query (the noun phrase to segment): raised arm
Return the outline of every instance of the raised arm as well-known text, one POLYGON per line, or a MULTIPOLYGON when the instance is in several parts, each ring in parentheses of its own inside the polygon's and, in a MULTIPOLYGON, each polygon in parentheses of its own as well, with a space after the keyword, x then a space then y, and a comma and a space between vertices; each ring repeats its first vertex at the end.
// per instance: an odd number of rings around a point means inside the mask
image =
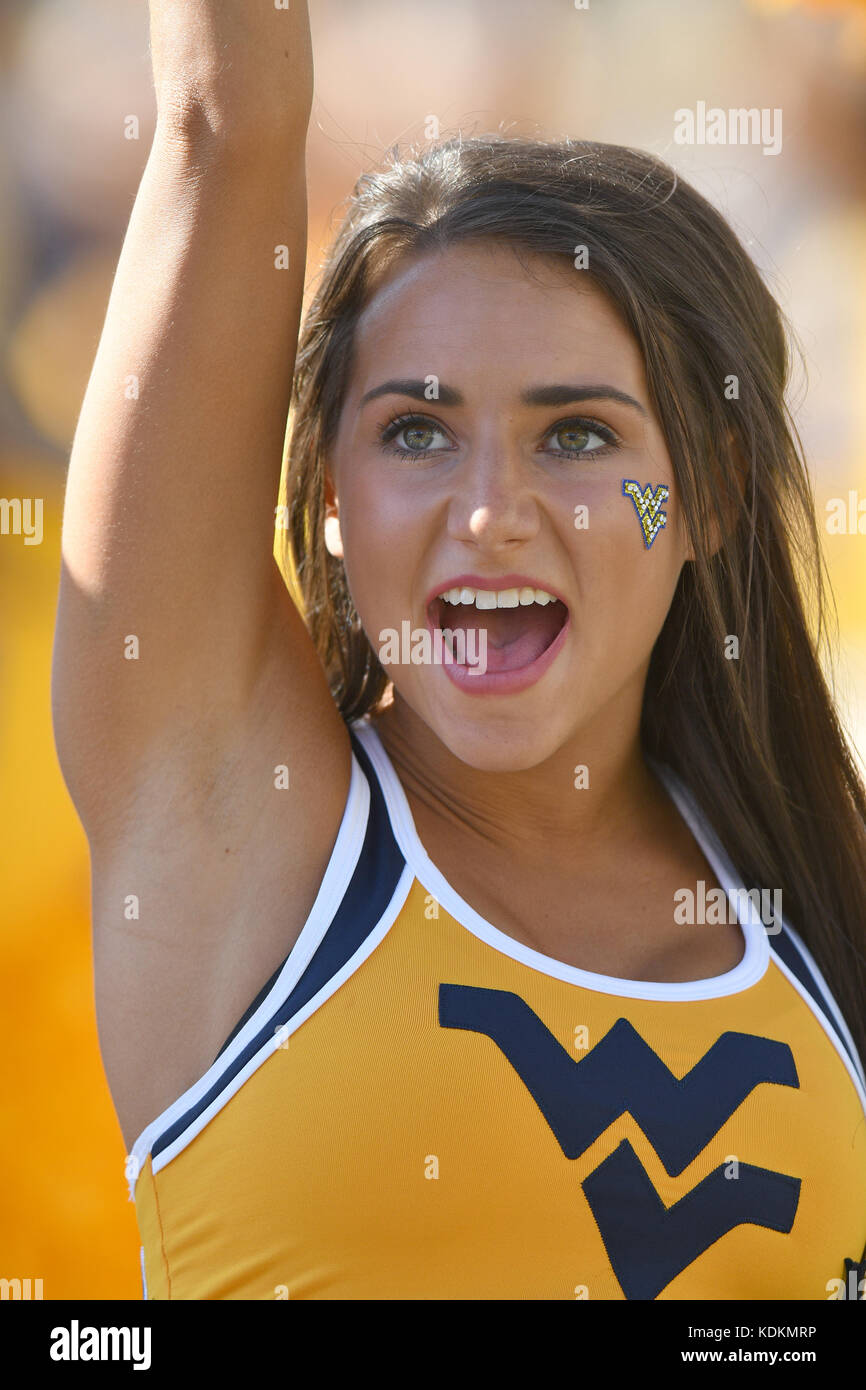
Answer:
POLYGON ((134 810, 139 783, 159 763, 213 763, 213 747, 244 735, 244 725, 259 714, 266 688, 278 692, 292 740, 315 751, 342 734, 320 665, 272 558, 274 515, 302 300, 306 232, 305 141, 312 95, 312 64, 306 0, 279 9, 272 0, 151 0, 151 39, 158 114, 155 137, 131 216, 71 453, 63 530, 63 561, 53 679, 55 734, 63 771, 89 836, 110 837, 134 810))

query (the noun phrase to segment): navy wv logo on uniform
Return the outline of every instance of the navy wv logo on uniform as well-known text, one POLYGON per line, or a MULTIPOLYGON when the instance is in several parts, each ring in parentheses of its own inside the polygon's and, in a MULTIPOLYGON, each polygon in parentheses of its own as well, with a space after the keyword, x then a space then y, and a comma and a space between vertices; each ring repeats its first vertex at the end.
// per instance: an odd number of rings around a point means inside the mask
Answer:
MULTIPOLYGON (((756 1086, 766 1083, 800 1088, 793 1056, 787 1044, 752 1034, 725 1031, 684 1077, 677 1079, 626 1018, 621 1018, 584 1058, 574 1060, 521 997, 508 991, 444 983, 439 986, 439 1025, 486 1035, 500 1048, 539 1108, 567 1159, 577 1159, 618 1117, 628 1112, 646 1135, 670 1176, 677 1176, 702 1151, 756 1086)), ((756 1224, 784 1233, 791 1231, 799 1202, 800 1179, 740 1161, 737 1181, 727 1180, 722 1164, 670 1208, 665 1207, 631 1144, 625 1139, 583 1182, 582 1187, 602 1237, 613 1270, 628 1300, 651 1300, 713 1243, 740 1224, 756 1224)))

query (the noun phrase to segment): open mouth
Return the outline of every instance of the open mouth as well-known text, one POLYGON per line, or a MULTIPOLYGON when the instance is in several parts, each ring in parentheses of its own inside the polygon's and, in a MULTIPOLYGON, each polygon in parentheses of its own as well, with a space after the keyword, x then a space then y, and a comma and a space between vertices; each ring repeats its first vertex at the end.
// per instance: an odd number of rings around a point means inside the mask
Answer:
POLYGON ((531 587, 489 589, 461 586, 443 591, 430 602, 427 612, 433 628, 442 630, 450 650, 475 654, 486 649, 486 671, 490 673, 517 671, 532 666, 553 644, 568 620, 568 609, 564 602, 545 590, 531 587))

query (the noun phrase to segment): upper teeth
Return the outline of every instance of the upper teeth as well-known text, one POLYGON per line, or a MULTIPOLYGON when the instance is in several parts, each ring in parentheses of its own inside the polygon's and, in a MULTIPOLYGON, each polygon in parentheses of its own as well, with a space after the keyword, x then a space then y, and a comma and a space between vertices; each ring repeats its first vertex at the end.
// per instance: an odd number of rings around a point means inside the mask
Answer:
POLYGON ((555 596, 544 590, 530 587, 504 589, 495 591, 465 587, 454 587, 440 594, 440 598, 451 604, 474 604, 478 609, 511 608, 521 605, 526 606, 535 603, 543 605, 557 601, 555 596))

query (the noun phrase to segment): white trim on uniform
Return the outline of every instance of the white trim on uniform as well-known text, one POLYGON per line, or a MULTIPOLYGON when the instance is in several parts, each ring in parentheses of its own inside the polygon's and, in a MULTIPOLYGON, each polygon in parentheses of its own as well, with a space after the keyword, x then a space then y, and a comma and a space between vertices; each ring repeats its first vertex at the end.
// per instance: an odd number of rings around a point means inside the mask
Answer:
POLYGON ((793 940, 815 980, 831 1015, 844 1039, 850 1048, 861 1083, 866 1088, 866 1075, 855 1042, 836 1001, 812 954, 798 933, 788 925, 787 933, 793 940))
MULTIPOLYGON (((600 993, 650 1000, 704 1000, 741 992, 757 983, 766 972, 770 959, 767 935, 763 925, 748 913, 737 914, 745 940, 745 952, 737 965, 723 975, 687 982, 662 982, 634 980, 598 974, 558 961, 515 940, 490 923, 466 902, 431 861, 417 833, 409 804, 394 768, 374 726, 368 720, 355 723, 353 728, 378 773, 398 846, 420 882, 459 924, 496 950, 544 974, 600 993)), ((689 793, 669 769, 658 767, 663 783, 713 869, 726 895, 743 891, 729 859, 689 793)))
MULTIPOLYGON (((455 891, 428 857, 420 840, 404 790, 374 726, 365 718, 352 725, 378 776, 396 841, 406 862, 385 912, 342 968, 276 1033, 265 1042, 208 1106, 152 1163, 153 1173, 160 1171, 198 1135, 244 1083, 369 957, 393 925, 416 879, 461 926, 496 950, 544 974, 602 993, 651 1000, 699 1000, 727 996, 748 989, 764 976, 772 954, 766 930, 749 914, 738 919, 746 941, 743 957, 733 969, 717 977, 685 982, 638 981, 598 974, 569 965, 527 947, 488 922, 455 891)), ((136 1179, 155 1141, 214 1087, 297 984, 327 932, 357 868, 368 825, 371 789, 353 752, 350 786, 337 837, 313 907, 274 985, 241 1030, 200 1078, 145 1128, 133 1146, 129 1198, 134 1198, 136 1179)), ((734 868, 690 792, 668 768, 652 764, 728 896, 743 891, 734 868)), ((866 1109, 863 1071, 852 1062, 831 1023, 775 950, 771 957, 816 1016, 839 1054, 866 1109)), ((791 928, 785 927, 814 974, 830 1012, 855 1054, 853 1041, 829 989, 805 945, 791 928)), ((143 1292, 148 1297, 142 1251, 143 1292)))
MULTIPOLYGON (((405 903, 414 880, 412 870, 407 866, 403 871, 387 908, 374 929, 368 933, 354 954, 286 1024, 266 1040, 259 1050, 219 1093, 212 1103, 198 1115, 175 1141, 160 1152, 152 1161, 152 1170, 155 1175, 184 1149, 197 1136, 258 1068, 283 1045, 286 1040, 347 980, 372 953, 390 929, 405 903)), ((277 1008, 279 1001, 274 990, 271 997, 271 1006, 277 1008)), ((287 997, 291 989, 280 990, 281 996, 287 997)))
MULTIPOLYGON (((866 1111, 866 1089, 859 1066, 856 1066, 840 1039, 839 1034, 819 1007, 810 991, 806 988, 777 952, 773 951, 772 955, 774 963, 785 976, 796 991, 800 995, 823 1029, 843 1062, 854 1086, 865 1113, 866 1111)), ((828 987, 810 956, 809 963, 823 994, 828 987)), ((850 1037, 847 1028, 839 1015, 845 1034, 850 1037)), ((795 934, 791 928, 787 928, 789 934, 794 938, 795 934)), ((853 1055, 857 1058, 857 1051, 852 1042, 853 1055)), ((799 938, 795 939, 799 946, 799 938)))
MULTIPOLYGON (((254 1037, 278 1005, 291 993, 321 942, 343 898, 357 866, 366 834, 371 796, 369 785, 353 752, 349 791, 335 844, 312 909, 274 985, 241 1030, 203 1075, 145 1128, 133 1146, 129 1196, 133 1200, 137 1178, 155 1141, 206 1094, 254 1037)), ((154 1172, 166 1161, 165 1154, 179 1152, 187 1133, 154 1161, 154 1172)), ((271 1051, 263 1048, 241 1074, 245 1078, 271 1051)), ((218 1108, 233 1090, 219 1098, 218 1108)), ((206 1113, 210 1119, 215 1110, 212 1105, 206 1113)), ((312 1011, 309 1004, 304 1011, 305 1018, 312 1011)), ((196 1122, 195 1134, 204 1126, 196 1122)))

